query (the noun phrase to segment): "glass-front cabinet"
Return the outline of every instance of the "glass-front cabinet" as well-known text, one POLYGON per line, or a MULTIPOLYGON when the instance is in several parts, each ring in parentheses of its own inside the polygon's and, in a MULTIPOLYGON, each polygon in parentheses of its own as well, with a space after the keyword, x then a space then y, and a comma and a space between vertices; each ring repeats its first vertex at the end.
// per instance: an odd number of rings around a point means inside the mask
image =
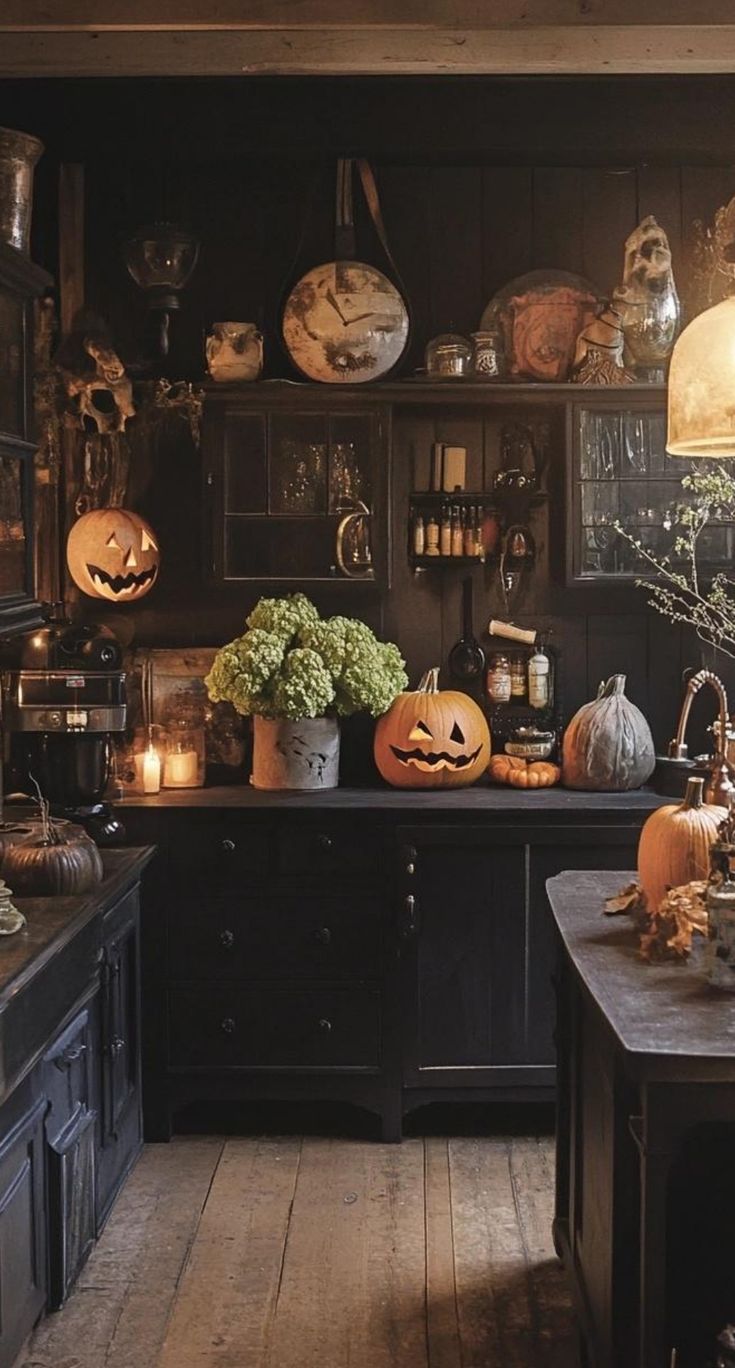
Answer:
POLYGON ((209 512, 208 577, 219 584, 251 580, 301 582, 340 580, 388 585, 387 515, 388 410, 368 399, 327 403, 318 389, 305 396, 292 386, 266 382, 250 389, 215 389, 208 394, 204 418, 205 496, 209 512))
POLYGON ((4 636, 26 630, 41 621, 41 609, 35 598, 34 553, 34 467, 35 445, 33 439, 33 302, 51 283, 50 277, 13 247, 0 243, 0 635, 4 636))
MULTIPOLYGON (((655 574, 648 559, 619 529, 657 556, 668 555, 675 559, 674 544, 678 535, 676 509, 689 501, 681 480, 699 464, 666 454, 666 422, 665 395, 655 400, 628 395, 619 389, 615 395, 572 404, 567 487, 568 531, 568 584, 626 583, 655 574)), ((735 551, 735 525, 729 520, 706 527, 700 540, 701 564, 712 571, 731 565, 735 551)))

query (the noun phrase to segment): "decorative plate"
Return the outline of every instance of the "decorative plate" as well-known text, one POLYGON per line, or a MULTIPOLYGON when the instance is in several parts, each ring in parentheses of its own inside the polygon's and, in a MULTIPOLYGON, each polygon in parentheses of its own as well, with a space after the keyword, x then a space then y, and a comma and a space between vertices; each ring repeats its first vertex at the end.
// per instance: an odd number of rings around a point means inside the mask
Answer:
POLYGON ((582 329, 588 325, 602 307, 605 298, 593 284, 581 276, 560 270, 536 270, 511 280, 491 300, 483 313, 480 325, 482 331, 500 326, 503 331, 509 378, 547 382, 566 381, 574 358, 576 341, 582 329))
POLYGON ((285 345, 294 364, 309 379, 330 383, 338 382, 357 383, 380 378, 393 368, 405 350, 409 329, 408 309, 400 293, 387 277, 373 267, 362 262, 342 261, 327 263, 314 268, 299 280, 288 297, 284 311, 282 329, 285 345))

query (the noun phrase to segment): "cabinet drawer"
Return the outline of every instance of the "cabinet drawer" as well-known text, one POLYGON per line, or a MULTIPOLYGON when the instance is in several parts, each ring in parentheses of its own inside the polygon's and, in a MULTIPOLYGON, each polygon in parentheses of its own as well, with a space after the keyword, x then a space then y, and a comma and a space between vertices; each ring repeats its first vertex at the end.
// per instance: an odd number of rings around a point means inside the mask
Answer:
POLYGON ((278 870, 281 875, 303 874, 338 873, 350 878, 354 873, 380 875, 382 843, 379 832, 359 830, 359 813, 356 820, 349 829, 327 823, 313 828, 283 826, 278 829, 278 870))
POLYGON ((347 896, 343 898, 305 899, 290 898, 244 899, 228 898, 169 906, 168 922, 170 975, 175 979, 211 978, 266 979, 289 977, 297 979, 368 978, 378 976, 380 965, 380 905, 374 900, 347 896))
POLYGON ((90 1106, 90 1056, 92 1047, 90 1009, 86 1007, 56 1039, 44 1055, 44 1084, 48 1100, 48 1109, 45 1120, 47 1138, 53 1144, 75 1115, 90 1106))
POLYGON ((194 884, 211 888, 237 888, 242 880, 266 873, 270 862, 271 832, 266 828, 249 823, 246 816, 229 816, 225 813, 207 813, 205 817, 197 819, 196 823, 173 829, 171 840, 171 866, 175 875, 184 887, 194 884))
POLYGON ((362 985, 341 989, 330 986, 296 990, 264 985, 205 983, 178 986, 169 992, 169 1022, 170 1062, 174 1067, 281 1068, 378 1067, 380 1058, 380 993, 362 985))

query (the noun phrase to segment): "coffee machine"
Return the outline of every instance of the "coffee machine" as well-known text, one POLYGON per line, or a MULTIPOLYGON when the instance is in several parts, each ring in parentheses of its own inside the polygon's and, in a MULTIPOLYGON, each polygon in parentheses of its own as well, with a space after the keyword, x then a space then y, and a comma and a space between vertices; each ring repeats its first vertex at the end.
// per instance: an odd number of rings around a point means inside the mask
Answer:
POLYGON ((126 728, 126 682, 120 643, 108 628, 90 624, 74 624, 60 616, 10 648, 17 654, 3 674, 4 719, 7 789, 17 791, 18 799, 35 797, 35 782, 51 806, 52 813, 82 824, 99 844, 116 844, 125 836, 121 825, 104 797, 110 781, 114 756, 114 737, 126 728))

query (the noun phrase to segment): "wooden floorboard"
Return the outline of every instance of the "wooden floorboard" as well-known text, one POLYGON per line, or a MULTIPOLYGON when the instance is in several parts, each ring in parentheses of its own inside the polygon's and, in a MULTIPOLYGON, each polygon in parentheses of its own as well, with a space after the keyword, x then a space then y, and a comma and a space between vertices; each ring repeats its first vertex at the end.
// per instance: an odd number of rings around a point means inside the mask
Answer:
POLYGON ((546 1137, 430 1137, 391 1146, 346 1139, 189 1137, 147 1148, 121 1195, 103 1235, 65 1308, 41 1323, 15 1368, 574 1368, 576 1336, 566 1282, 552 1249, 553 1142, 546 1137))

